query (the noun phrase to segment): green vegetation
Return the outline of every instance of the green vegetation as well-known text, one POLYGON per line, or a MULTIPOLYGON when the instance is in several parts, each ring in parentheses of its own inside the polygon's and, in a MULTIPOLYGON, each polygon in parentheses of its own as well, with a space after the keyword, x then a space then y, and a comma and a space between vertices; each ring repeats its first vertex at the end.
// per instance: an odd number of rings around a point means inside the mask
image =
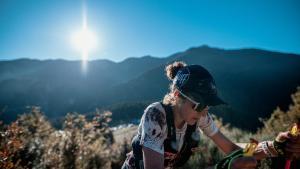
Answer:
MULTIPOLYGON (((73 113, 66 114, 62 129, 55 129, 37 107, 33 107, 31 113, 22 115, 15 121, 8 125, 6 125, 0 122, 0 168, 8 169, 19 168, 17 169, 28 168, 69 168, 73 169, 80 168, 120 168, 126 157, 126 153, 130 150, 128 132, 120 132, 127 136, 122 137, 118 134, 118 141, 115 141, 113 131, 109 128, 108 124, 111 120, 111 112, 100 112, 97 110, 94 117, 89 121, 84 115, 73 113)), ((288 130, 292 123, 300 119, 300 87, 292 96, 293 102, 287 111, 283 111, 278 108, 275 110, 269 119, 261 120, 265 126, 254 133, 252 133, 232 127, 228 124, 223 124, 222 119, 216 119, 217 124, 225 135, 235 142, 248 142, 251 137, 260 141, 267 140, 272 140, 278 132, 288 130)), ((194 154, 188 162, 183 168, 203 168, 213 165, 224 156, 206 136, 202 135, 200 146, 201 151, 194 154)), ((270 168, 281 159, 275 158, 264 160, 260 163, 260 168, 270 168)))

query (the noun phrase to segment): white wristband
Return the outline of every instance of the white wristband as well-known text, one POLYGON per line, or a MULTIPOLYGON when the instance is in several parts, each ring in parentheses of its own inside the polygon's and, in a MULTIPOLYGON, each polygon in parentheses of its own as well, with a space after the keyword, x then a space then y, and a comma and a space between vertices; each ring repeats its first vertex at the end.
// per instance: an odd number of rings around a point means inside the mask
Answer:
POLYGON ((267 141, 263 141, 262 143, 261 141, 262 148, 265 154, 269 157, 275 157, 275 155, 270 151, 267 141))

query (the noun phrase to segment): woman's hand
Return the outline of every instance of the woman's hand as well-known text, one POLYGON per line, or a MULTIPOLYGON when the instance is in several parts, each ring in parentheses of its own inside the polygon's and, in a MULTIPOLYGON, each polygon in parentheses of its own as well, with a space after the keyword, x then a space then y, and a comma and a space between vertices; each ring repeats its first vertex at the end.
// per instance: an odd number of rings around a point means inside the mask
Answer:
POLYGON ((276 136, 275 140, 279 142, 283 142, 289 139, 291 139, 291 134, 290 136, 289 131, 285 131, 287 132, 281 132, 276 136))
POLYGON ((289 133, 291 132, 282 132, 278 134, 275 140, 279 142, 286 142, 285 146, 284 147, 285 154, 289 157, 299 159, 300 157, 300 135, 296 136, 293 136, 289 133))
POLYGON ((255 169, 257 165, 257 160, 253 157, 239 157, 235 159, 234 159, 231 164, 230 167, 232 169, 255 169))

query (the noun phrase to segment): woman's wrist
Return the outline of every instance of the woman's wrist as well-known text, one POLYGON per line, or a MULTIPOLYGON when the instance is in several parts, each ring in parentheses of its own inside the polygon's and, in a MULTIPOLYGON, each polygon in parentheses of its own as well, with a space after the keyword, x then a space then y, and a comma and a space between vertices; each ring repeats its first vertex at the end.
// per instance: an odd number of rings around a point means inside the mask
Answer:
POLYGON ((278 153, 274 147, 274 145, 272 141, 264 141, 260 143, 259 146, 259 147, 256 154, 259 156, 258 154, 259 154, 263 155, 259 158, 272 157, 277 157, 278 155, 278 153), (265 155, 260 154, 262 153, 265 155))
POLYGON ((269 149, 271 154, 272 154, 272 157, 277 157, 278 155, 278 153, 275 148, 274 145, 273 141, 267 141, 267 145, 269 149))

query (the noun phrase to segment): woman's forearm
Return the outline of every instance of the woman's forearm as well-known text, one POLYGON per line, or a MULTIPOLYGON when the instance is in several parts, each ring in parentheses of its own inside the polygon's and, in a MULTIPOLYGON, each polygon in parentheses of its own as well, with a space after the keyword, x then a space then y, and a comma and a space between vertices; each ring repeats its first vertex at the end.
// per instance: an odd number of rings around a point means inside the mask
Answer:
POLYGON ((163 169, 164 167, 164 157, 163 155, 156 152, 146 147, 143 147, 142 150, 143 154, 144 168, 147 169, 163 169))
POLYGON ((242 149, 237 145, 235 144, 221 133, 219 130, 216 134, 210 137, 214 142, 224 153, 228 155, 229 154, 233 151, 238 149, 242 149))

